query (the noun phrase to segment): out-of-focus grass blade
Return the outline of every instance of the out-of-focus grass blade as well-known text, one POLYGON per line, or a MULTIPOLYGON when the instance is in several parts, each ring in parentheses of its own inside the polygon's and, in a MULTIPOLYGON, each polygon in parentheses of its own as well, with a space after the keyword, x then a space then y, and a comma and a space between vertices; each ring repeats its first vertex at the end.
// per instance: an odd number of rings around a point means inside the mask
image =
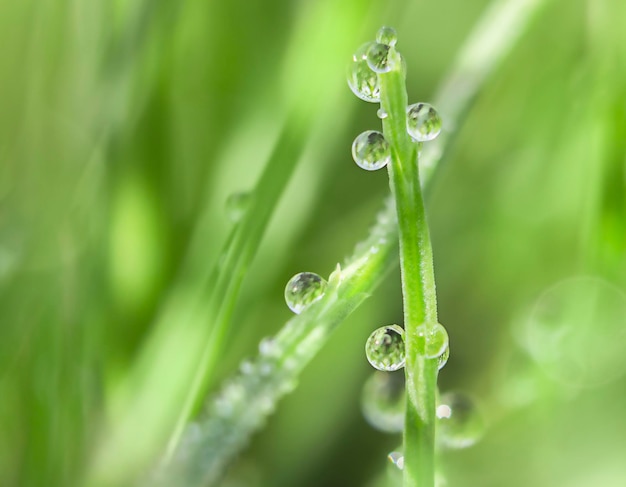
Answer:
MULTIPOLYGON (((158 451, 173 430, 180 430, 205 389, 229 326, 231 313, 244 275, 255 253, 274 208, 304 148, 318 113, 324 113, 323 105, 332 102, 337 87, 334 74, 343 71, 343 61, 363 21, 370 13, 370 3, 351 0, 340 5, 329 1, 304 7, 287 60, 280 89, 287 100, 287 108, 278 105, 277 110, 287 110, 285 126, 265 169, 253 193, 250 209, 235 229, 213 267, 206 265, 201 245, 191 245, 194 253, 189 255, 181 272, 181 278, 173 287, 156 322, 155 328, 128 377, 113 393, 109 423, 96 450, 94 461, 88 475, 88 483, 96 485, 125 483, 136 475, 158 451)), ((207 230, 199 226, 197 233, 206 236, 207 230)))

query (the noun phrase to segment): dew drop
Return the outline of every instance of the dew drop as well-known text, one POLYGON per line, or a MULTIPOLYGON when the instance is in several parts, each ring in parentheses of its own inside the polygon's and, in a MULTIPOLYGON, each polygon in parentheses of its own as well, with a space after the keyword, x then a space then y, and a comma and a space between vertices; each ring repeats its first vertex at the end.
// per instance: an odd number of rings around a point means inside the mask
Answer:
POLYGON ((424 356, 429 359, 433 359, 438 358, 444 354, 448 348, 449 343, 449 339, 446 329, 440 324, 438 323, 433 326, 421 325, 417 330, 418 335, 424 338, 425 342, 424 356))
MULTIPOLYGON (((397 449, 391 452, 387 456, 391 467, 389 472, 393 477, 389 478, 390 482, 393 478, 398 479, 388 484, 391 486, 401 485, 402 473, 404 469, 405 459, 403 452, 403 447, 401 444, 397 449)), ((435 471, 434 487, 444 487, 448 486, 446 478, 442 475, 440 471, 435 471)))
POLYGON ((389 55, 390 53, 390 46, 385 44, 377 43, 372 43, 367 51, 366 61, 370 69, 376 73, 385 73, 391 71, 392 67, 393 67, 392 60, 389 55))
POLYGON ((437 358, 438 364, 438 370, 441 370, 447 363, 450 355, 450 351, 449 344, 445 349, 443 353, 437 358))
POLYGON ((276 356, 278 353, 278 347, 274 338, 266 337, 261 340, 259 344, 259 350, 260 354, 269 357, 276 356))
POLYGON ((261 376, 267 377, 271 375, 274 369, 274 368, 271 363, 266 362, 264 362, 259 365, 259 369, 258 369, 261 376))
POLYGON ((359 98, 365 101, 375 103, 380 101, 380 86, 377 74, 368 67, 367 56, 367 52, 371 45, 376 44, 372 42, 368 42, 360 47, 353 56, 352 61, 348 67, 347 78, 348 84, 353 93, 359 98))
POLYGON ((251 194, 248 192, 237 192, 229 195, 226 200, 226 209, 227 215, 230 220, 235 223, 241 220, 241 219, 249 207, 250 206, 251 194))
POLYGON ((367 358, 371 365, 375 368, 382 371, 395 371, 405 366, 405 354, 404 331, 400 326, 394 324, 381 327, 374 331, 367 340, 365 349, 367 358))
POLYGON ((419 142, 425 142, 435 139, 440 133, 442 126, 442 121, 437 111, 430 105, 426 103, 416 103, 407 107, 407 131, 412 138, 419 142))
POLYGON ((390 462, 396 467, 400 470, 403 470, 404 466, 404 454, 398 451, 394 451, 389 453, 387 457, 390 462))
POLYGON ((327 286, 327 282, 317 274, 309 272, 302 272, 291 278, 287 284, 285 290, 285 300, 288 306, 294 313, 299 314, 308 306, 314 302, 322 298, 327 286))
POLYGON ((395 29, 387 26, 382 26, 378 31, 376 35, 376 42, 390 46, 395 46, 397 42, 397 33, 395 29))
POLYGON ((438 419, 437 428, 437 440, 441 446, 451 449, 460 449, 470 447, 480 440, 484 433, 485 427, 484 419, 478 410, 473 400, 468 396, 462 393, 454 392, 449 392, 441 396, 436 410, 436 414, 438 419))
POLYGON ((389 433, 397 433, 402 431, 404 427, 405 403, 405 381, 403 372, 392 373, 376 371, 364 384, 361 399, 361 406, 363 415, 367 422, 374 428, 381 431, 389 433))
POLYGON ((250 361, 250 360, 246 359, 241 362, 240 367, 240 372, 244 375, 250 375, 254 372, 255 368, 254 364, 250 361))
POLYGON ((382 120, 386 118, 387 118, 388 114, 387 113, 384 109, 381 108, 377 110, 377 114, 378 118, 382 120))
POLYGON ((369 130, 362 133, 356 137, 352 145, 352 156, 357 165, 365 170, 372 171, 380 169, 387 165, 391 159, 391 154, 389 145, 381 132, 369 130))
POLYGON ((534 360, 550 378, 566 385, 578 387, 594 387, 606 384, 626 374, 626 355, 623 350, 626 339, 626 296, 622 290, 603 278, 591 276, 580 276, 562 280, 545 290, 531 310, 522 329, 524 345, 534 360))

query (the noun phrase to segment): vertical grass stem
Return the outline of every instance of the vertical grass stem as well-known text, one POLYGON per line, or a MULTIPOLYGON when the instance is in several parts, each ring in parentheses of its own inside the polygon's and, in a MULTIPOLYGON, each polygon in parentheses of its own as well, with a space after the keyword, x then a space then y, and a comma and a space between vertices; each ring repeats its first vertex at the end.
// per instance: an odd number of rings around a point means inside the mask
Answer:
POLYGON ((389 54, 394 67, 391 71, 379 74, 381 89, 381 107, 388 115, 383 121, 383 131, 391 149, 391 163, 388 167, 391 190, 395 199, 398 222, 400 250, 400 259, 406 340, 406 376, 407 398, 404 438, 404 487, 433 487, 435 472, 434 435, 435 431, 435 405, 437 370, 436 360, 424 358, 425 339, 419 333, 419 326, 433 327, 437 322, 436 297, 432 251, 418 171, 418 144, 411 139, 406 130, 407 93, 400 55, 392 47, 389 54))

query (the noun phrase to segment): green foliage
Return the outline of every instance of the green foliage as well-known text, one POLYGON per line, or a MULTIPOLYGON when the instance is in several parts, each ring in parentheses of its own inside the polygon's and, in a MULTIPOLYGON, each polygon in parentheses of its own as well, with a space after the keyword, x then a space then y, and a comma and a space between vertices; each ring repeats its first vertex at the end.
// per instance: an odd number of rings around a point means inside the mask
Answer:
MULTIPOLYGON (((362 351, 366 338, 378 325, 401 321, 401 302, 396 269, 392 206, 384 210, 386 243, 370 253, 380 235, 363 238, 386 192, 385 177, 359 172, 350 161, 349 144, 356 134, 377 124, 373 110, 356 102, 342 79, 351 51, 383 24, 396 26, 407 63, 409 100, 431 101, 451 130, 423 148, 421 173, 427 189, 441 319, 450 332, 452 355, 440 378, 442 389, 462 389, 479 398, 490 426, 482 442, 470 450, 442 455, 441 466, 450 486, 621 485, 625 476, 622 438, 614 433, 625 427, 624 375, 617 360, 608 383, 565 384, 527 349, 528 317, 553 285, 571 276, 592 275, 616 296, 626 288, 625 109, 626 90, 625 7, 619 0, 545 0, 497 1, 477 23, 486 2, 271 1, 24 2, 11 0, 0 3, 0 305, 0 477, 4 486, 129 485, 152 477, 158 460, 188 421, 209 421, 200 406, 257 346, 263 336, 276 335, 286 352, 269 364, 286 374, 284 363, 317 327, 324 330, 323 341, 310 343, 288 378, 276 373, 244 391, 252 402, 269 393, 275 403, 293 378, 300 386, 276 406, 277 412, 239 458, 229 459, 266 418, 228 424, 235 437, 209 432, 232 445, 210 458, 228 468, 221 486, 365 485, 384 478, 384 457, 401 442, 370 430, 358 412, 358 402, 369 367, 362 351), (346 254, 341 284, 302 315, 292 318, 282 299, 285 282, 299 270, 327 275, 346 254), (229 193, 252 190, 251 208, 236 226, 227 221, 224 205, 229 193), (445 146, 445 163, 432 178, 445 146)), ((614 351, 589 347, 590 363, 604 371, 614 351)), ((610 327, 598 320, 595 335, 614 342, 614 317, 610 327)), ((195 475, 201 461, 193 459, 182 477, 195 475)), ((569 326, 575 333, 590 327, 569 326)))

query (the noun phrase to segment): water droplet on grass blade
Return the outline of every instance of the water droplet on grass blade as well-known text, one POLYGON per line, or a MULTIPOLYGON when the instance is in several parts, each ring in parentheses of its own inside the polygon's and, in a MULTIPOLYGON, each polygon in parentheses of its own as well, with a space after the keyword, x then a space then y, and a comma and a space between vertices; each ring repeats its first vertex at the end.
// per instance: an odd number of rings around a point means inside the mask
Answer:
POLYGON ((449 344, 444 351, 438 358, 438 370, 441 370, 447 363, 450 355, 450 351, 449 344))
POLYGON ((275 339, 270 337, 266 337, 261 340, 259 344, 259 351, 261 355, 268 357, 277 356, 279 352, 279 350, 275 339))
POLYGON ((387 26, 382 26, 378 31, 376 35, 376 42, 390 46, 395 46, 397 42, 397 33, 395 29, 387 26))
POLYGON ((377 114, 378 118, 382 120, 386 118, 387 118, 388 114, 387 113, 384 109, 381 108, 377 110, 377 114))
MULTIPOLYGON (((405 457, 403 453, 403 447, 401 446, 396 450, 391 452, 386 456, 390 463, 389 478, 389 486, 399 487, 402 483, 402 475, 405 464, 405 457)), ((435 471, 434 487, 447 487, 447 481, 439 471, 435 471)))
POLYGON ((393 66, 392 59, 389 55, 390 53, 390 46, 385 44, 377 43, 373 43, 368 49, 366 58, 369 68, 376 73, 385 73, 391 71, 393 66))
POLYGON ((355 138, 352 147, 352 156, 357 165, 365 170, 372 171, 380 169, 387 165, 391 159, 391 154, 389 145, 381 132, 369 130, 362 133, 355 138))
POLYGON ((237 192, 230 194, 226 200, 226 210, 228 218, 233 222, 238 222, 243 216, 249 207, 251 198, 250 192, 237 192))
POLYGON ((452 449, 459 449, 469 447, 473 445, 483 437, 485 426, 484 419, 478 410, 473 400, 468 396, 464 394, 456 392, 450 392, 444 394, 440 397, 436 412, 438 420, 437 427, 437 440, 441 446, 452 449))
POLYGON ((429 359, 434 359, 439 357, 446 352, 449 343, 449 339, 446 329, 440 324, 438 323, 433 326, 421 325, 417 331, 419 336, 424 338, 425 341, 424 356, 429 359))
POLYGON ((288 306, 294 313, 299 314, 308 306, 314 302, 322 298, 327 286, 327 282, 317 274, 309 272, 302 272, 291 278, 287 284, 285 290, 285 300, 288 306))
POLYGON ((419 142, 425 142, 435 139, 440 133, 442 126, 442 121, 437 111, 430 105, 426 103, 416 103, 407 107, 407 131, 412 138, 419 142))
POLYGON ((367 422, 374 428, 378 430, 390 433, 402 432, 404 426, 405 404, 405 381, 403 372, 392 373, 386 372, 376 372, 364 383, 361 399, 361 406, 363 415, 367 422))
POLYGON ((547 375, 560 382, 577 387, 592 387, 605 384, 622 376, 626 371, 626 355, 623 350, 626 339, 626 296, 623 291, 602 278, 586 276, 562 280, 546 290, 537 301, 526 319, 526 326, 522 331, 524 344, 531 356, 547 375))
POLYGON ((253 373, 255 369, 254 365, 250 360, 246 359, 241 362, 240 367, 240 372, 244 375, 249 375, 253 373))
POLYGON ((267 362, 262 362, 261 364, 260 362, 258 369, 261 376, 267 377, 271 375, 274 370, 274 366, 271 363, 267 362))
POLYGON ((403 470, 404 466, 404 454, 398 451, 394 451, 390 453, 389 453, 387 457, 390 462, 396 467, 400 470, 403 470))
POLYGON ((347 79, 349 87, 357 97, 365 101, 375 103, 380 101, 380 86, 377 74, 368 67, 367 56, 367 52, 371 45, 376 44, 372 42, 368 42, 360 47, 353 56, 352 61, 348 67, 347 79))
POLYGON ((395 371, 405 366, 405 354, 404 331, 400 326, 394 324, 381 327, 374 331, 367 340, 365 349, 367 358, 371 365, 375 368, 382 371, 395 371))

